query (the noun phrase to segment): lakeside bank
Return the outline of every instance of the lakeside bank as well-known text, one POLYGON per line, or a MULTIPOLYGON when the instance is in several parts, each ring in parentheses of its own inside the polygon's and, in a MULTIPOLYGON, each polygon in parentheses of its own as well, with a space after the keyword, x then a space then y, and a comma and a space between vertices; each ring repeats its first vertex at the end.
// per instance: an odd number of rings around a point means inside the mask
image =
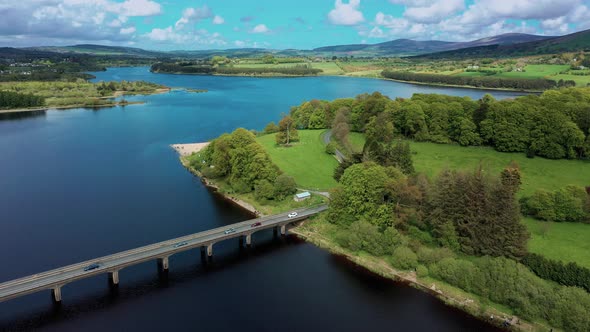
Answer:
POLYGON ((194 175, 198 177, 205 186, 210 189, 216 194, 221 196, 221 197, 246 211, 256 217, 266 216, 258 210, 254 205, 249 203, 234 196, 232 196, 222 192, 219 185, 203 176, 199 171, 191 167, 187 157, 202 150, 208 146, 211 142, 204 142, 202 143, 196 143, 174 144, 170 145, 180 156, 179 158, 183 166, 194 175))
POLYGON ((359 75, 361 76, 349 75, 355 72, 334 75, 332 74, 321 75, 323 74, 305 75, 292 75, 276 73, 252 74, 243 73, 239 74, 220 74, 216 73, 212 74, 204 73, 190 73, 176 72, 154 71, 150 73, 157 74, 186 75, 197 76, 210 76, 233 77, 273 78, 291 78, 314 77, 332 77, 355 78, 361 78, 397 82, 399 83, 412 84, 433 87, 439 87, 458 88, 478 90, 484 91, 488 90, 492 91, 509 92, 532 93, 537 94, 542 93, 546 90, 536 90, 516 89, 504 88, 480 87, 465 85, 457 85, 437 83, 429 83, 414 81, 407 81, 388 78, 381 76, 376 77, 372 75, 359 75))

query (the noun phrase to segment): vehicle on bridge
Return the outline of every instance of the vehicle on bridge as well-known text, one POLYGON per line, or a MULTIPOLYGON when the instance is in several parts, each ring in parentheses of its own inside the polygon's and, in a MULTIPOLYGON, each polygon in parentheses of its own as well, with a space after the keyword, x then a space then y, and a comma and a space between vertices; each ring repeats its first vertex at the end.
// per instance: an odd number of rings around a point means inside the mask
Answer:
POLYGON ((225 229, 224 234, 230 234, 235 232, 235 229, 234 228, 230 228, 226 230, 225 229))
POLYGON ((188 242, 184 241, 182 242, 181 242, 174 244, 174 246, 172 247, 176 248, 184 246, 188 244, 188 242))
POLYGON ((292 212, 288 214, 288 218, 293 218, 298 216, 297 212, 292 212))
POLYGON ((261 222, 256 222, 252 224, 251 223, 251 227, 256 227, 261 225, 261 222))
POLYGON ((100 268, 100 264, 98 263, 94 263, 89 265, 85 267, 84 266, 84 271, 89 271, 94 270, 100 268))

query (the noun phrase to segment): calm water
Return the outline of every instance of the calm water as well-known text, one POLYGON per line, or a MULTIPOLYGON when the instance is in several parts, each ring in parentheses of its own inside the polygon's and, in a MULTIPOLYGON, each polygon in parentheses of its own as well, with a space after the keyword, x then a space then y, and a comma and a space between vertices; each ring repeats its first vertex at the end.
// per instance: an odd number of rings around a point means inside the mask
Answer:
MULTIPOLYGON (((360 93, 378 91, 393 97, 408 97, 417 92, 442 93, 480 98, 485 92, 475 90, 425 87, 377 80, 329 77, 286 79, 269 79, 151 74, 146 68, 121 68, 95 74, 98 80, 150 80, 170 86, 209 89, 208 93, 196 94, 177 91, 167 94, 127 98, 131 100, 145 100, 146 104, 95 110, 48 111, 33 115, 3 117, 0 124, 0 282, 103 255, 247 219, 248 215, 215 196, 181 166, 170 144, 205 141, 241 126, 260 130, 269 121, 276 121, 293 106, 311 98, 330 99, 353 96, 360 93)), ((0 304, 0 330, 111 331, 176 329, 181 330, 311 331, 408 330, 426 331, 495 330, 489 326, 444 305, 430 296, 406 286, 377 278, 315 247, 292 238, 274 240, 270 231, 254 234, 252 250, 239 250, 237 240, 216 244, 214 263, 202 264, 198 250, 171 257, 171 269, 167 280, 158 278, 155 261, 122 270, 120 288, 115 292, 109 290, 106 275, 69 284, 62 289, 64 304, 57 308, 51 304, 49 292, 42 292, 0 304)), ((498 98, 515 96, 509 93, 492 93, 498 98)))

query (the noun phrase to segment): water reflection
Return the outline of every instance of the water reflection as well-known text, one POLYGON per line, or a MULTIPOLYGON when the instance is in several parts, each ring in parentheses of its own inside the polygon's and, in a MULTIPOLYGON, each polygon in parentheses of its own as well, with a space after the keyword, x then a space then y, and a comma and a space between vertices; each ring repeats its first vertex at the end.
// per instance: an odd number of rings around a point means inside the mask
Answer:
POLYGON ((16 112, 4 113, 0 113, 0 121, 7 120, 21 120, 33 118, 38 117, 45 116, 47 110, 39 110, 35 111, 28 111, 16 112))

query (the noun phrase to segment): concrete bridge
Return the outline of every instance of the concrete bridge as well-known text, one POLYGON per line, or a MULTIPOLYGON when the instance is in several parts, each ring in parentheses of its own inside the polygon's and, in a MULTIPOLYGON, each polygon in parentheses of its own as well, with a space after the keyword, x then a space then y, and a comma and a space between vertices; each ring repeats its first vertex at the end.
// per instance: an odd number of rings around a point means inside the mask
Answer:
POLYGON ((200 247, 202 252, 211 257, 213 253, 214 243, 234 238, 239 238, 241 244, 245 239, 246 245, 250 245, 252 233, 273 227, 276 233, 279 229, 282 235, 286 234, 286 226, 294 222, 300 221, 328 209, 325 204, 317 207, 295 210, 298 215, 289 217, 291 212, 249 220, 169 240, 78 263, 6 282, 0 284, 0 302, 37 292, 45 290, 51 290, 54 302, 61 302, 62 297, 61 290, 63 286, 74 281, 95 276, 99 274, 108 274, 110 285, 119 285, 119 272, 127 267, 151 260, 156 260, 160 271, 167 271, 169 267, 169 257, 177 253, 200 247), (87 268, 95 264, 99 266, 91 270, 87 268))

